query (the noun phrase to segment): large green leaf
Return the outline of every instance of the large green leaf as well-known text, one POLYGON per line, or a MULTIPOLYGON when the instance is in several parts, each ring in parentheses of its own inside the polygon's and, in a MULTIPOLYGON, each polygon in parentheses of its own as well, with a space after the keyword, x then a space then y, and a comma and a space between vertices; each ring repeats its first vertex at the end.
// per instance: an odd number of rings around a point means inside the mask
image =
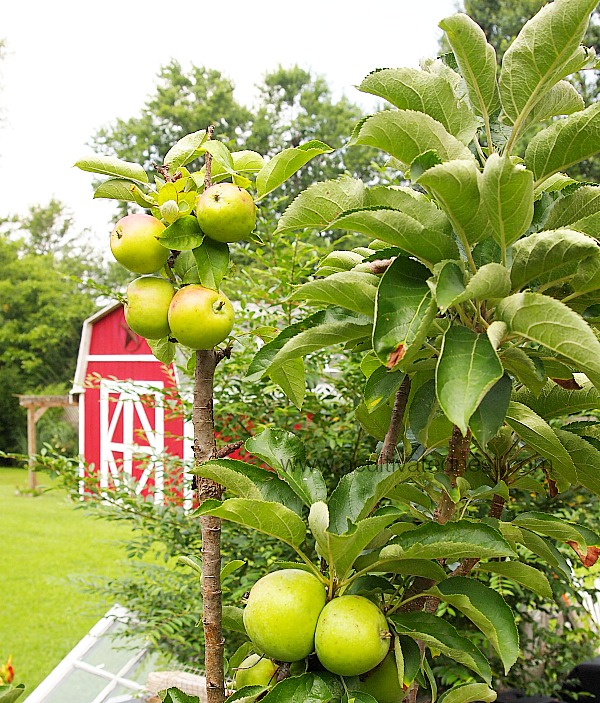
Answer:
POLYGON ((468 328, 453 324, 444 336, 442 347, 436 370, 436 392, 439 403, 447 418, 466 435, 470 418, 486 394, 503 375, 502 365, 486 334, 477 334, 468 328))
POLYGON ((304 358, 293 358, 274 369, 271 369, 268 374, 272 381, 278 385, 288 398, 300 411, 306 394, 306 378, 304 358))
POLYGON ((426 229, 452 235, 452 225, 444 213, 427 195, 410 187, 402 186, 375 186, 367 190, 365 206, 371 207, 382 206, 400 211, 416 220, 426 229))
POLYGON ((590 58, 588 51, 580 46, 589 22, 589 16, 597 4, 592 0, 560 0, 543 7, 523 28, 503 57, 500 79, 500 93, 504 111, 509 121, 524 120, 547 91, 560 80, 584 67, 590 58))
POLYGON ((398 518, 398 513, 388 514, 365 518, 352 525, 347 534, 335 534, 329 531, 329 510, 327 504, 323 502, 317 502, 311 506, 308 520, 310 529, 316 540, 320 552, 336 575, 338 581, 344 580, 348 574, 355 560, 373 539, 384 529, 398 518))
POLYGON ((465 558, 488 558, 514 556, 514 552, 501 534, 488 525, 461 520, 444 524, 426 523, 399 536, 394 544, 383 548, 380 554, 380 558, 399 559, 445 559, 450 562, 458 561, 465 558))
POLYGON ((298 300, 304 300, 313 303, 336 305, 372 317, 374 313, 375 300, 379 278, 373 274, 357 271, 343 271, 329 276, 323 279, 316 279, 303 284, 293 292, 291 299, 298 300))
POLYGON ((426 229, 420 222, 405 213, 389 208, 379 206, 373 208, 351 211, 343 214, 330 224, 330 228, 349 230, 365 234, 398 247, 427 263, 431 265, 445 259, 458 259, 458 248, 450 235, 440 231, 426 229))
POLYGON ((418 440, 425 447, 431 449, 437 446, 446 445, 452 433, 453 425, 440 409, 435 392, 435 380, 432 378, 414 390, 409 401, 409 409, 408 424, 418 440))
POLYGON ((302 501, 284 480, 278 477, 276 473, 239 460, 227 459, 214 459, 192 468, 189 472, 195 475, 211 479, 239 497, 280 503, 290 508, 296 513, 302 513, 302 501))
POLYGON ((600 537, 595 533, 589 529, 571 522, 566 521, 546 513, 532 511, 519 514, 512 522, 518 527, 527 529, 540 535, 546 536, 566 543, 572 541, 585 547, 600 544, 600 537))
POLYGON ((150 208, 156 205, 156 201, 147 195, 134 183, 128 180, 118 178, 114 178, 101 183, 94 192, 94 199, 102 198, 111 199, 138 203, 141 199, 144 208, 150 208))
POLYGON ((585 105, 583 98, 574 86, 567 81, 561 80, 550 89, 533 108, 527 119, 527 125, 535 124, 553 117, 563 115, 569 115, 584 109, 585 105))
POLYGON ((513 249, 513 260, 511 270, 511 279, 513 288, 517 290, 538 278, 543 276, 546 283, 559 278, 561 270, 565 264, 575 261, 582 261, 588 257, 598 253, 598 246, 593 239, 581 233, 566 229, 560 229, 552 231, 544 231, 530 235, 515 243, 513 249))
POLYGON ((600 472, 598 468, 600 465, 600 451, 590 443, 583 438, 571 432, 557 429, 556 432, 557 436, 571 457, 576 467, 578 476, 579 483, 597 495, 600 495, 600 472))
POLYGON ((278 428, 267 428, 260 433, 246 440, 245 447, 248 451, 263 460, 277 471, 279 475, 292 489, 308 508, 312 503, 325 500, 327 493, 324 481, 320 472, 307 465, 304 444, 300 439, 291 433, 278 428))
POLYGON ((406 109, 425 113, 441 123, 447 131, 465 144, 470 144, 477 130, 478 122, 466 102, 457 100, 453 85, 444 75, 408 68, 380 69, 369 74, 359 86, 359 90, 381 97, 400 109, 406 109))
POLYGON ((276 233, 285 232, 308 228, 323 229, 345 211, 366 205, 366 190, 363 182, 343 175, 338 179, 313 184, 297 196, 284 212, 278 222, 276 233))
POLYGON ((515 395, 515 400, 526 405, 539 415, 547 420, 565 415, 592 410, 600 407, 600 392, 588 381, 582 382, 580 390, 572 390, 566 389, 556 383, 549 381, 543 387, 540 393, 536 396, 525 389, 520 389, 515 395))
POLYGON ((243 622, 243 608, 237 607, 238 606, 225 605, 222 610, 223 618, 223 627, 226 629, 241 633, 247 636, 247 634, 243 622))
POLYGON ((589 216, 600 212, 600 187, 593 185, 585 185, 578 188, 573 192, 558 199, 554 202, 549 211, 548 216, 544 224, 544 229, 556 229, 569 226, 589 216))
POLYGON ((384 465, 380 464, 374 464, 360 467, 342 477, 333 491, 328 502, 330 517, 329 527, 333 533, 342 534, 348 529, 350 523, 354 523, 368 516, 375 508, 381 499, 394 487, 409 476, 412 468, 403 464, 399 469, 395 464, 384 465))
POLYGON ((415 159, 425 152, 434 152, 441 161, 456 159, 470 159, 474 158, 469 149, 455 137, 448 133, 441 123, 424 113, 411 110, 390 110, 380 112, 359 122, 349 144, 370 146, 383 150, 401 162, 405 167, 409 167, 415 159))
POLYGON ((189 215, 176 220, 162 231, 159 241, 165 248, 180 251, 192 250, 201 245, 204 239, 204 235, 201 230, 196 217, 189 215))
POLYGON ((463 13, 458 13, 441 21, 439 25, 445 32, 467 86, 470 101, 475 113, 483 117, 485 121, 489 121, 489 116, 498 110, 500 103, 496 78, 497 64, 495 50, 487 41, 483 30, 467 15, 463 13))
POLYGON ((403 359, 411 345, 421 343, 425 336, 431 322, 435 316, 436 309, 431 292, 427 284, 430 272, 424 265, 411 259, 397 258, 383 275, 378 289, 375 312, 375 325, 373 329, 373 348, 381 362, 388 368, 392 368, 403 359))
POLYGON ((230 254, 228 245, 214 240, 206 236, 201 244, 193 249, 193 253, 196 261, 197 268, 201 283, 205 287, 218 290, 228 268, 230 258, 230 254))
POLYGON ((138 164, 124 161, 115 157, 99 155, 95 155, 78 160, 74 165, 84 171, 106 175, 131 181, 137 183, 147 184, 149 180, 147 175, 143 168, 138 164))
MULTIPOLYGON (((569 282, 574 291, 581 294, 597 291, 600 287, 600 248, 593 255, 586 258, 577 268, 577 272, 569 282)), ((597 233, 600 235, 600 231, 597 233)))
POLYGON ((284 679, 275 685, 261 701, 265 703, 332 703, 341 700, 334 687, 327 679, 326 672, 315 673, 309 672, 301 675, 284 679))
POLYGON ((24 684, 19 684, 13 688, 9 688, 6 692, 1 689, 3 688, 0 684, 0 703, 15 703, 18 699, 23 694, 25 689, 24 684))
POLYGON ((519 656, 519 636, 513 613, 500 594, 475 579, 457 576, 442 582, 432 589, 431 593, 460 611, 479 629, 494 648, 502 661, 506 675, 519 656))
POLYGON ((264 165, 257 174, 256 179, 257 194, 258 198, 262 198, 278 187, 312 159, 323 154, 331 153, 333 149, 319 140, 312 140, 300 146, 286 149, 278 153, 264 165))
POLYGON ((441 618, 425 612, 395 614, 390 617, 398 634, 408 636, 418 641, 422 641, 430 648, 441 652, 451 659, 464 665, 476 672, 487 682, 491 683, 491 671, 487 660, 471 641, 461 636, 453 626, 441 618))
POLYGON ((508 375, 504 374, 500 380, 493 385, 483 398, 470 419, 469 426, 478 442, 483 446, 497 435, 504 422, 511 397, 512 389, 512 381, 508 375))
POLYGON ((207 138, 207 134, 206 130, 202 130, 188 134, 176 142, 167 153, 164 158, 164 164, 169 167, 172 174, 180 167, 184 166, 202 155, 205 151, 202 147, 205 143, 207 138))
POLYGON ((373 412, 381 406, 389 401, 397 392, 405 377, 404 373, 398 370, 390 371, 380 365, 368 378, 363 392, 364 402, 365 406, 369 412, 373 412))
POLYGON ((600 103, 595 102, 588 108, 563 119, 554 122, 548 127, 534 136, 528 144, 525 154, 525 164, 533 173, 537 184, 555 173, 562 171, 579 162, 594 155, 600 151, 600 103))
POLYGON ((521 336, 530 341, 538 343, 555 352, 576 365, 587 375, 597 388, 600 388, 600 343, 591 328, 581 317, 562 302, 541 294, 529 292, 521 292, 508 297, 501 301, 496 308, 496 317, 504 322, 512 333, 521 336))
POLYGON ((529 565, 516 560, 514 561, 497 561, 481 563, 476 567, 478 571, 497 574, 510 579, 524 586, 543 598, 551 599, 553 595, 548 579, 544 573, 529 565))
POLYGON ((541 392, 547 380, 546 374, 542 362, 535 358, 531 358, 524 350, 517 347, 509 347, 501 351, 500 357, 505 369, 536 396, 541 392))
MULTIPOLYGON (((481 266, 460 292, 456 289, 457 294, 446 298, 443 305, 440 305, 438 285, 436 288, 436 297, 438 305, 442 311, 454 305, 470 300, 477 300, 481 301, 506 297, 510 293, 511 285, 509 270, 500 264, 492 262, 481 266)), ((445 265, 444 271, 449 266, 445 265)))
POLYGON ((452 223, 456 232, 460 234, 463 241, 473 244, 486 236, 490 226, 486 208, 480 196, 479 185, 480 173, 474 160, 455 160, 439 164, 427 170, 417 179, 417 183, 428 189, 442 206, 452 223))
POLYGON ((280 366, 290 359, 297 358, 316 350, 368 336, 372 329, 372 319, 362 315, 336 307, 331 307, 325 310, 317 312, 300 322, 286 328, 272 341, 264 345, 254 357, 248 370, 247 377, 252 380, 257 380, 271 370, 280 366))
POLYGON ((571 458, 560 442, 554 431, 547 422, 528 407, 519 402, 511 401, 506 416, 506 421, 521 438, 527 446, 551 462, 554 471, 571 483, 575 483, 577 479, 577 471, 571 458))
POLYGON ((279 503, 242 498, 232 498, 223 502, 211 499, 204 502, 193 514, 198 515, 209 515, 233 522, 276 538, 294 547, 298 548, 304 541, 306 533, 305 523, 295 512, 279 503))
POLYGON ((518 239, 531 225, 534 211, 534 199, 533 174, 522 166, 513 164, 508 157, 502 157, 495 153, 487 159, 480 181, 480 190, 493 231, 494 238, 503 250, 518 239))
POLYGON ((473 703, 477 702, 492 703, 497 699, 497 693, 486 684, 480 683, 469 683, 467 684, 457 685, 446 691, 438 698, 438 703, 473 703))
POLYGON ((519 542, 555 569, 559 571, 567 577, 571 577, 572 571, 568 563, 558 550, 548 539, 541 537, 535 533, 526 529, 519 529, 520 536, 519 542))

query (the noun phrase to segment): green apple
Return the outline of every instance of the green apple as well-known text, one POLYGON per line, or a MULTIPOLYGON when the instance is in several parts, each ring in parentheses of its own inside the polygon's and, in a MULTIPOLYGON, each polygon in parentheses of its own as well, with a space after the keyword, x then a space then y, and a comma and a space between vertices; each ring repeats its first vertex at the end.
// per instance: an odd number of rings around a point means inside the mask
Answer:
POLYGON ((372 669, 382 662, 389 650, 390 636, 384 614, 373 602, 363 596, 351 595, 345 595, 332 599, 323 609, 318 620, 315 636, 315 644, 317 656, 325 668, 336 674, 344 676, 358 676, 372 669))
POLYGON ((123 266, 134 273, 147 274, 157 271, 164 266, 170 254, 169 250, 160 244, 159 238, 165 227, 161 221, 151 215, 143 214, 132 214, 119 219, 110 235, 110 247, 114 257, 123 266))
POLYGON ((190 284, 180 289, 174 296, 170 304, 168 314, 168 321, 172 336, 176 338, 183 345, 196 350, 207 350, 211 349, 226 339, 232 330, 234 319, 234 311, 231 303, 225 294, 205 287, 199 284, 190 284))
POLYGON ((378 703, 398 703, 404 698, 404 692, 399 682, 395 656, 393 652, 389 652, 381 664, 360 678, 359 690, 369 694, 375 698, 378 703))
POLYGON ((170 332, 168 321, 168 312, 171 301, 175 293, 174 287, 170 281, 158 276, 145 276, 136 279, 129 284, 126 292, 125 319, 128 325, 134 332, 147 339, 158 339, 168 336, 170 332))
POLYGON ((221 242, 235 242, 247 237, 255 227, 256 219, 256 207, 250 194, 244 189, 231 183, 219 183, 208 188, 198 197, 195 207, 197 220, 204 234, 214 240, 221 242))
POLYGON ((235 688, 239 689, 245 686, 258 685, 268 687, 276 682, 275 675, 279 667, 271 660, 256 654, 252 654, 244 659, 237 669, 235 677, 235 688))
POLYGON ((319 615, 325 604, 326 596, 324 585, 314 574, 298 569, 285 569, 268 574, 257 581, 251 589, 243 617, 245 628, 256 648, 277 661, 292 662, 303 659, 314 651, 314 634, 319 615))

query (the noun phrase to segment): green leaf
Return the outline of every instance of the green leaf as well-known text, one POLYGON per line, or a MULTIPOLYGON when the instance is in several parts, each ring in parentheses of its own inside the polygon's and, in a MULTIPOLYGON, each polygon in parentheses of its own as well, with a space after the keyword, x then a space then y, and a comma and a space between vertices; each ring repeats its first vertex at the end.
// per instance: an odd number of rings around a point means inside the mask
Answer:
POLYGON ((438 26, 445 32, 461 72, 465 80, 471 105, 476 114, 482 116, 487 122, 492 113, 496 112, 500 104, 496 78, 497 64, 495 50, 487 41, 483 30, 467 15, 463 13, 457 13, 441 21, 438 26))
POLYGON ((465 558, 486 558, 514 556, 514 552, 499 532, 488 525, 461 520, 443 525, 436 523, 426 523, 413 530, 406 532, 399 536, 395 544, 382 548, 380 558, 399 559, 445 559, 450 562, 458 561, 465 558))
POLYGON ((480 173, 475 162, 471 160, 456 160, 443 163, 429 169, 417 179, 417 183, 429 190, 446 212, 457 233, 461 236, 461 240, 473 244, 486 236, 490 226, 486 207, 480 196, 479 185, 480 173))
POLYGON ((495 562, 487 562, 477 565, 477 570, 489 573, 495 573, 510 579, 522 585, 535 593, 541 597, 551 599, 553 595, 549 582, 545 574, 530 565, 517 561, 499 561, 495 562))
POLYGON ((227 458, 210 460, 194 467, 189 471, 194 475, 210 479, 223 486, 238 497, 275 502, 285 505, 296 513, 301 514, 302 510, 302 502, 291 488, 276 473, 242 461, 227 458))
POLYGON ((533 174, 521 165, 514 165, 508 157, 502 157, 495 153, 487 159, 480 181, 480 190, 492 228, 494 238, 503 250, 518 239, 528 229, 531 224, 534 212, 534 201, 533 174))
MULTIPOLYGON (((510 292, 511 287, 510 274, 505 267, 497 263, 488 263, 480 267, 461 290, 459 286, 455 286, 454 295, 443 295, 441 307, 439 298, 442 291, 438 291, 439 285, 436 285, 436 300, 442 312, 454 305, 470 300, 477 300, 481 301, 506 297, 510 292)), ((448 268, 448 264, 444 266, 443 272, 448 268)))
POLYGON ((287 208, 279 220, 275 234, 308 228, 315 229, 324 229, 344 211, 359 208, 366 204, 366 190, 363 182, 344 175, 338 179, 313 184, 299 194, 287 208))
POLYGON ((573 114, 584 109, 585 105, 583 98, 572 84, 567 81, 560 81, 550 89, 533 108, 527 119, 527 126, 532 125, 556 116, 573 114))
POLYGON ((173 267, 176 274, 181 278, 182 282, 186 284, 191 283, 200 283, 198 273, 194 256, 191 250, 182 252, 176 257, 174 267, 173 267))
POLYGON ((577 471, 571 458, 558 439, 554 431, 547 422, 528 407, 520 403, 511 401, 506 416, 506 421, 523 441, 535 452, 539 454, 551 462, 553 470, 559 475, 571 483, 577 483, 577 471))
POLYGON ((333 274, 324 279, 317 279, 307 282, 296 289, 289 298, 293 300, 303 300, 313 303, 336 305, 372 317, 374 312, 375 300, 379 279, 376 275, 357 271, 344 271, 339 273, 333 274))
POLYGON ((589 442, 571 432, 557 429, 556 434, 568 453, 576 466, 579 483, 597 495, 600 495, 600 472, 597 470, 600 465, 600 451, 589 442))
POLYGON ((179 689, 174 687, 170 687, 164 691, 160 691, 162 703, 200 703, 200 697, 193 695, 189 695, 179 689))
POLYGON ((8 691, 3 691, 0 685, 0 703, 15 703, 20 696, 24 693, 25 688, 23 684, 20 684, 11 689, 10 687, 8 691))
POLYGON ((275 369, 271 370, 268 374, 272 381, 278 385, 285 394, 288 399, 300 410, 303 404, 306 392, 305 364, 303 358, 294 358, 287 361, 283 364, 275 369))
POLYGON ((293 547, 298 547, 304 542, 306 530, 304 522, 297 514, 290 509, 278 503, 241 498, 233 498, 222 502, 210 499, 204 502, 193 514, 198 516, 209 515, 233 522, 276 538, 293 547))
POLYGON ((158 360, 164 364, 169 365, 174 361, 177 347, 175 343, 169 341, 169 337, 167 337, 156 340, 150 339, 146 340, 153 354, 158 360))
POLYGON ((554 201, 549 211, 547 219, 544 225, 545 229, 556 229, 564 227, 568 227, 572 224, 600 212, 600 187, 591 185, 583 185, 572 192, 554 201))
POLYGON ((469 683, 467 684, 457 685, 446 691, 438 698, 438 703, 472 703, 476 702, 491 703, 497 699, 497 693, 484 683, 469 683))
POLYGON ((574 277, 570 280, 570 284, 574 291, 580 294, 596 291, 600 288, 600 250, 597 250, 593 255, 588 257, 577 266, 577 271, 574 277))
POLYGON ((595 102, 591 106, 580 112, 554 122, 548 127, 534 136, 528 144, 525 154, 525 164, 534 174, 536 185, 555 173, 562 171, 583 160, 591 157, 600 151, 600 103, 595 102))
POLYGON ((529 235, 514 244, 511 272, 512 287, 516 290, 522 288, 539 277, 544 275, 544 281, 548 283, 561 277, 561 270, 564 265, 574 261, 582 261, 598 252, 598 246, 594 240, 586 235, 567 229, 560 229, 552 231, 545 231, 529 235), (558 270, 557 274, 553 277, 553 272, 558 270))
POLYGON ((275 685, 271 690, 261 701, 265 703, 329 703, 334 701, 334 693, 331 688, 325 680, 325 677, 311 672, 285 679, 275 685))
POLYGON ((179 168, 189 163, 202 155, 206 151, 201 147, 206 143, 207 135, 206 130, 201 130, 186 135, 175 143, 167 153, 164 158, 164 164, 169 167, 172 174, 179 168))
POLYGON ((165 248, 180 251, 192 250, 202 244, 204 237, 197 220, 194 216, 189 215, 178 219, 170 225, 164 229, 160 236, 159 241, 165 248))
POLYGON ((349 527, 349 523, 354 523, 368 516, 376 507, 381 499, 393 488, 410 475, 410 468, 403 464, 399 469, 395 464, 384 465, 380 464, 374 464, 360 467, 342 477, 333 491, 328 502, 330 517, 329 527, 335 534, 344 534, 349 527))
POLYGON ((379 366, 368 378, 363 393, 365 406, 369 412, 373 412, 382 405, 388 402, 392 396, 396 394, 406 375, 400 371, 389 371, 385 367, 379 366))
POLYGON ((600 407, 600 392, 587 380, 582 382, 580 390, 568 390, 551 381, 547 382, 540 393, 536 396, 524 389, 519 390, 515 396, 515 400, 528 406, 539 415, 547 420, 570 414, 592 410, 600 407))
POLYGON ((498 433, 504 422, 511 397, 512 389, 512 382, 509 376, 504 374, 500 380, 488 391, 471 417, 469 424, 474 436, 484 448, 488 441, 494 438, 498 433))
MULTIPOLYGON (((450 235, 452 234, 452 226, 445 214, 428 196, 410 187, 396 186, 376 186, 367 190, 365 206, 372 207, 381 206, 400 211, 416 220, 427 230, 432 230, 450 235)), ((373 244, 369 245, 373 248, 373 244)))
POLYGON ((245 449, 264 461, 275 469, 281 478, 287 483, 306 506, 326 499, 327 492, 323 478, 319 471, 307 466, 304 445, 295 435, 284 430, 269 428, 245 441, 245 449))
POLYGON ((335 151, 331 147, 317 140, 312 140, 298 147, 284 149, 267 162, 258 173, 256 177, 257 197, 262 198, 282 184, 307 163, 315 157, 335 151))
POLYGON ((259 685, 253 685, 249 686, 245 686, 240 689, 225 699, 226 703, 255 703, 261 694, 268 690, 264 687, 259 685))
POLYGON ((198 274, 201 282, 203 286, 218 291, 221 283, 227 271, 229 263, 230 255, 228 244, 219 242, 205 236, 202 243, 192 249, 196 263, 198 274))
POLYGON ((388 368, 392 368, 404 358, 411 345, 420 346, 435 315, 436 309, 427 281, 430 275, 429 269, 415 260, 397 258, 383 275, 378 289, 375 312, 375 325, 373 329, 373 348, 381 362, 388 368))
POLYGON ((478 128, 478 122, 465 101, 458 101, 452 84, 446 76, 417 69, 401 68, 399 69, 380 69, 369 74, 359 86, 359 90, 381 97, 402 110, 411 110, 427 114, 442 124, 448 132, 465 144, 470 144, 478 128))
MULTIPOLYGON (((311 316, 311 326, 286 340, 273 356, 270 363, 269 372, 285 363, 291 359, 305 356, 310 353, 324 348, 364 337, 370 334, 372 327, 372 320, 363 315, 337 307, 332 307, 311 316)), ((269 352, 275 347, 279 337, 274 340, 263 348, 269 347, 269 352)))
POLYGON ((566 521, 545 513, 532 511, 519 514, 512 522, 516 526, 527 529, 538 534, 563 542, 573 541, 585 547, 600 544, 600 538, 597 534, 585 527, 566 521))
POLYGON ((356 570, 361 570, 368 567, 371 573, 389 573, 407 576, 417 576, 437 582, 441 581, 447 577, 446 572, 439 565, 436 561, 423 559, 400 559, 393 557, 381 558, 378 552, 374 552, 366 555, 363 555, 356 560, 354 566, 356 570))
POLYGON ((561 572, 570 579, 572 571, 568 563, 553 544, 548 540, 526 529, 519 529, 520 537, 518 541, 524 545, 525 547, 545 561, 555 569, 561 572))
POLYGON ((463 295, 465 291, 463 267, 457 263, 452 261, 445 261, 440 264, 441 268, 437 274, 434 290, 436 303, 441 312, 445 312, 453 303, 463 295))
POLYGON ((138 164, 124 161, 115 157, 98 155, 94 155, 78 160, 74 165, 78 168, 84 171, 106 175, 131 181, 137 183, 148 184, 149 180, 147 175, 143 168, 138 164))
POLYGON ((596 5, 593 0, 563 0, 544 6, 532 19, 527 22, 503 57, 500 79, 500 93, 504 112, 510 121, 524 120, 548 90, 560 80, 584 67, 590 58, 589 53, 581 44, 589 22, 589 17, 596 5))
POLYGON ((534 396, 539 395, 546 383, 547 378, 544 369, 543 364, 539 359, 529 357, 525 351, 517 347, 509 347, 501 352, 500 357, 505 369, 530 390, 534 396))
POLYGON ((446 259, 457 259, 459 256, 456 244, 450 235, 440 231, 426 229, 419 221, 404 213, 394 209, 379 206, 371 208, 351 211, 343 214, 331 223, 329 228, 349 230, 365 234, 396 246, 429 264, 433 264, 446 259))
POLYGON ((436 392, 439 403, 447 418, 466 435, 470 418, 486 394, 503 375, 502 365, 486 334, 479 335, 465 327, 453 325, 445 334, 436 370, 436 392))
POLYGON ((100 198, 113 199, 130 202, 134 202, 138 204, 142 201, 142 207, 150 208, 157 204, 154 199, 147 195, 135 184, 130 181, 116 178, 100 184, 96 189, 93 196, 95 199, 100 198))
POLYGON ((431 593, 460 611, 482 632, 498 654, 504 666, 506 675, 519 656, 519 636, 513 613, 500 594, 487 586, 471 578, 457 576, 445 580, 432 589, 431 593))
POLYGON ((457 159, 474 159, 473 155, 463 143, 447 132, 442 124, 428 115, 412 110, 386 110, 366 118, 357 125, 349 144, 370 146, 383 150, 395 158, 406 167, 410 166, 418 156, 429 151, 434 152, 442 162, 457 159))
POLYGON ((409 400, 409 415, 408 424, 420 443, 429 449, 446 443, 452 433, 452 424, 446 417, 441 410, 435 394, 435 380, 432 378, 416 389, 409 400))
POLYGON ((411 613, 394 614, 390 617, 398 634, 410 637, 417 641, 422 641, 431 649, 440 651, 451 659, 464 665, 477 673, 487 682, 491 682, 491 670, 486 659, 477 647, 469 640, 461 636, 453 626, 441 618, 425 612, 415 612, 411 613))
POLYGON ((247 636, 247 634, 243 622, 243 608, 225 605, 222 610, 223 628, 241 633, 247 636))
POLYGON ((496 308, 496 318, 506 323, 512 333, 521 336, 530 341, 538 343, 555 352, 576 365, 587 375, 598 389, 600 385, 600 343, 591 328, 582 318, 563 303, 547 296, 530 292, 522 292, 508 297, 501 301, 496 308))
POLYGON ((369 517, 359 521, 344 535, 329 532, 329 512, 326 502, 317 502, 311 506, 308 520, 310 529, 316 540, 321 555, 327 562, 336 575, 338 581, 343 581, 347 576, 355 560, 373 539, 386 527, 398 518, 397 513, 369 517))
POLYGON ((361 427, 366 433, 380 441, 384 440, 391 421, 392 409, 389 404, 383 404, 373 411, 369 411, 363 401, 362 402, 355 407, 355 416, 361 427))

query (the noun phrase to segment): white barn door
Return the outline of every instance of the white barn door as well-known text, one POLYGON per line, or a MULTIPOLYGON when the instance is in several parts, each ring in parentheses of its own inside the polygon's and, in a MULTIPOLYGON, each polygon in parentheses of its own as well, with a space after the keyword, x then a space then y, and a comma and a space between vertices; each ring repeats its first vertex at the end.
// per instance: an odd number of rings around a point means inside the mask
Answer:
POLYGON ((164 496, 164 474, 162 460, 164 449, 164 423, 163 382, 127 382, 102 379, 100 386, 100 482, 101 488, 108 488, 110 484, 119 485, 122 478, 131 484, 138 495, 151 486, 148 480, 153 479, 153 495, 155 504, 162 504, 164 496), (142 475, 134 476, 135 459, 148 457, 142 475), (152 399, 149 405, 144 404, 143 397, 152 399))

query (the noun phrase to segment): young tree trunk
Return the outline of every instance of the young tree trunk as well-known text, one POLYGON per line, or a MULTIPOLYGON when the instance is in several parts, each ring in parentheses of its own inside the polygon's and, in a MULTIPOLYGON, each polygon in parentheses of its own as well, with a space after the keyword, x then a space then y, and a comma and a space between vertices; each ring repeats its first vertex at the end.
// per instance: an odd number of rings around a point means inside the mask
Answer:
MULTIPOLYGON (((222 608, 220 579, 221 561, 221 519, 209 516, 200 517, 202 541, 202 575, 203 623, 205 642, 205 670, 207 685, 207 703, 223 703, 225 697, 224 680, 224 665, 223 661, 224 641, 222 630, 222 608)), ((217 363, 217 355, 213 350, 196 352, 193 415, 195 464, 201 464, 215 456, 216 450, 213 410, 213 394, 214 374, 217 363)), ((197 492, 199 504, 210 498, 222 499, 222 487, 210 480, 199 477, 197 485, 197 492)))
POLYGON ((403 424, 405 411, 411 387, 411 382, 410 377, 406 375, 395 396, 391 419, 382 447, 378 460, 378 464, 385 465, 393 462, 396 448, 398 443, 401 429, 403 424))

